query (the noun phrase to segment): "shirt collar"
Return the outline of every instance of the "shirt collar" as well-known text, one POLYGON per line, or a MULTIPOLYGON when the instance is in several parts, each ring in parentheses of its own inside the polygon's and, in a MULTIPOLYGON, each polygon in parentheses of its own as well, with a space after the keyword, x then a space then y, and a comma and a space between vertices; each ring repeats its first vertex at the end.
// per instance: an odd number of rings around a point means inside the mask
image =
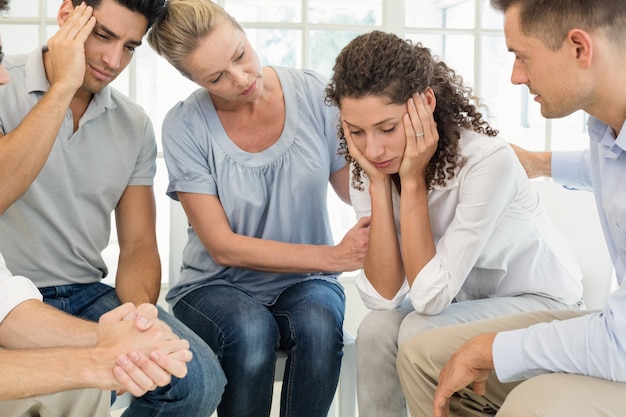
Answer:
POLYGON ((619 134, 616 138, 614 130, 603 122, 590 115, 588 123, 588 129, 591 140, 596 142, 600 145, 604 146, 610 149, 612 153, 616 154, 616 155, 626 151, 626 119, 619 134))
MULTIPOLYGON (((44 47, 37 48, 28 54, 27 56, 25 68, 25 81, 27 90, 29 93, 38 92, 47 92, 50 86, 46 77, 43 56, 44 47)), ((94 100, 102 104, 106 108, 110 108, 115 107, 111 94, 111 87, 107 85, 99 92, 94 95, 94 100)))

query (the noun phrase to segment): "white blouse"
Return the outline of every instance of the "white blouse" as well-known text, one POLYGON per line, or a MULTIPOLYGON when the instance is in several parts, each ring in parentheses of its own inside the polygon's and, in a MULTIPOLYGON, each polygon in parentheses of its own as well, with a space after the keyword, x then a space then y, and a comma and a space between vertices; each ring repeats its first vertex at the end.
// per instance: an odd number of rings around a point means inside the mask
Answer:
MULTIPOLYGON (((431 226, 437 253, 418 274, 411 288, 406 280, 393 299, 389 300, 380 295, 370 283, 362 269, 357 276, 356 285, 365 304, 370 309, 387 310, 397 308, 408 294, 413 306, 418 313, 430 315, 438 314, 452 302, 493 297, 512 296, 531 293, 538 294, 572 305, 582 300, 582 275, 574 256, 552 223, 531 186, 524 170, 510 146, 500 138, 492 138, 465 129, 461 134, 459 149, 467 161, 443 187, 437 185, 429 192, 428 199, 431 226)), ((360 191, 351 187, 351 201, 358 217, 369 216, 371 211, 368 177, 362 174, 364 190, 360 191)), ((394 186, 392 197, 395 221, 399 240, 400 196, 394 186)))

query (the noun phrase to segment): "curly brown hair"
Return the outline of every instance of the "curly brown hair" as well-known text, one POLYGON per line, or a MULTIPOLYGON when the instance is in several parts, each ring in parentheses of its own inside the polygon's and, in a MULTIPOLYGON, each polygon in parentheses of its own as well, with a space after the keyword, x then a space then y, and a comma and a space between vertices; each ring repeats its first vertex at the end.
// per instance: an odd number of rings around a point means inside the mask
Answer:
MULTIPOLYGON (((423 92, 430 86, 438 100, 433 115, 439 135, 438 146, 426 170, 425 179, 429 190, 435 185, 444 186, 454 175, 454 171, 465 163, 465 158, 459 154, 458 145, 461 127, 492 137, 498 134, 483 118, 482 114, 477 110, 478 100, 473 96, 472 89, 464 85, 462 78, 444 63, 433 56, 428 48, 400 38, 395 34, 378 31, 373 31, 355 38, 342 50, 336 59, 331 79, 326 89, 326 104, 335 105, 341 110, 341 102, 343 98, 357 99, 367 96, 384 96, 395 104, 403 104, 417 92, 423 92)), ((339 154, 343 155, 348 163, 354 163, 352 187, 362 190, 361 169, 349 154, 343 128, 339 122, 338 129, 340 144, 339 154)))

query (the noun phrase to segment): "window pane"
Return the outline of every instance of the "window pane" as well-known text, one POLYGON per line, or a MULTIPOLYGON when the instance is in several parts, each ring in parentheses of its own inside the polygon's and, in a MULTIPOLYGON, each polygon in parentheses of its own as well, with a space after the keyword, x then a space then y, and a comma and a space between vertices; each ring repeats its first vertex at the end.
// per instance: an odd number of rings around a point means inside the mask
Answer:
MULTIPOLYGON (((15 17, 37 17, 39 14, 39 0, 14 0, 9 3, 10 10, 8 16, 15 17)), ((60 5, 60 0, 59 2, 57 5, 60 5)))
POLYGON ((309 23, 323 23, 359 25, 380 25, 382 21, 382 0, 309 0, 309 14, 308 19, 309 23))
POLYGON ((130 90, 129 86, 130 74, 130 63, 129 66, 121 72, 118 76, 110 85, 119 91, 124 95, 129 96, 129 92, 130 90))
POLYGON ((481 83, 480 100, 488 107, 482 111, 488 118, 493 127, 498 130, 505 140, 518 144, 526 149, 539 150, 544 149, 546 137, 545 131, 546 127, 545 119, 541 116, 539 106, 533 101, 526 86, 516 86, 511 83, 510 78, 514 56, 508 52, 502 36, 486 36, 482 38, 481 67, 481 83))
POLYGON ((495 10, 490 4, 490 0, 482 0, 482 22, 481 26, 486 29, 502 30, 503 26, 503 14, 499 11, 495 10))
POLYGON ((61 1, 53 1, 49 0, 47 1, 46 14, 47 16, 53 18, 57 16, 61 3, 61 1))
POLYGON ((28 53, 40 45, 38 33, 38 27, 35 25, 3 25, 0 30, 2 37, 2 45, 4 53, 7 54, 28 53))
POLYGON ((162 122, 167 112, 178 102, 187 98, 199 86, 183 76, 163 58, 157 55, 149 46, 138 48, 136 57, 137 75, 137 100, 149 115, 153 124, 157 140, 158 150, 162 152, 161 133, 162 122))
POLYGON ((419 42, 424 46, 430 49, 432 54, 445 61, 447 65, 456 71, 458 75, 462 76, 466 85, 473 87, 474 71, 474 43, 473 36, 467 35, 441 35, 419 34, 411 34, 406 37, 416 43, 419 42))
POLYGON ((275 29, 246 29, 246 33, 249 40, 258 55, 260 60, 263 65, 271 65, 293 67, 301 67, 302 63, 301 35, 301 31, 297 30, 275 29))
POLYGON ((406 0, 405 5, 405 24, 409 27, 438 28, 470 28, 474 27, 474 22, 475 8, 473 0, 433 0, 429 1, 419 0, 406 0))
POLYGON ((300 1, 288 0, 224 0, 224 9, 239 22, 288 22, 292 23, 301 22, 302 9, 300 1))
POLYGON ((589 136, 587 130, 588 115, 584 112, 580 110, 564 118, 552 120, 552 149, 565 150, 571 150, 584 149, 589 147, 589 136))
POLYGON ((359 33, 353 32, 321 31, 310 31, 309 42, 310 64, 308 67, 320 73, 328 78, 332 75, 332 69, 335 63, 335 59, 339 53, 350 41, 356 37, 359 33))

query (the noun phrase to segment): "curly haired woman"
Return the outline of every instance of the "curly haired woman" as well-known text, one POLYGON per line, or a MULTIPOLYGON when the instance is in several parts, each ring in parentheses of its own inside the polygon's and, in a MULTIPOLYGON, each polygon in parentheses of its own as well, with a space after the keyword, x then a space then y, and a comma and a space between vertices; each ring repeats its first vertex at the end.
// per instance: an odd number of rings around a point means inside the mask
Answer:
POLYGON ((372 310, 360 325, 357 338, 359 415, 363 417, 406 416, 406 406, 395 364, 398 347, 409 338, 432 328, 519 312, 552 309, 579 309, 582 305, 581 274, 574 258, 550 221, 512 149, 483 118, 470 89, 452 69, 431 55, 429 49, 389 33, 375 31, 357 37, 344 48, 337 58, 332 78, 326 92, 326 101, 339 107, 341 115, 339 134, 342 152, 351 164, 351 200, 358 217, 371 216, 368 250, 363 268, 356 278, 356 285, 366 306, 372 310))

